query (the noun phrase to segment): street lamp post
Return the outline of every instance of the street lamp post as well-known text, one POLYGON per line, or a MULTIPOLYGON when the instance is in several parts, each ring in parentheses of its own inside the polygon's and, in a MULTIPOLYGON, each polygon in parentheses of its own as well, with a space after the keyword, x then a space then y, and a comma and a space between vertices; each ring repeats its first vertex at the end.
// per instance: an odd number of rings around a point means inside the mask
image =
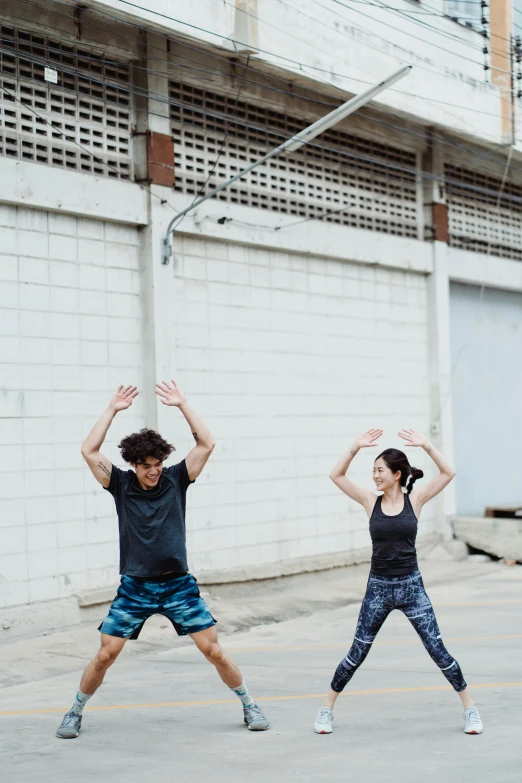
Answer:
POLYGON ((190 206, 176 214, 169 224, 163 242, 162 264, 168 264, 172 253, 172 249, 169 238, 173 229, 174 223, 205 201, 209 199, 258 166, 283 152, 293 152, 312 140, 321 133, 330 128, 370 101, 377 95, 404 77, 410 71, 412 66, 403 66, 385 79, 356 96, 298 133, 208 193, 193 202, 190 206))

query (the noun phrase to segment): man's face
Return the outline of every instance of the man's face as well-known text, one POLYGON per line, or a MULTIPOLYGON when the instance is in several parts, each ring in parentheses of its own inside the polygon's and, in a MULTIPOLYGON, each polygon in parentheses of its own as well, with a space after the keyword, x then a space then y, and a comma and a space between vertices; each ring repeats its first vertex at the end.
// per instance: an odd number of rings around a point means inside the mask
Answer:
POLYGON ((163 468, 163 462, 153 457, 148 457, 141 463, 132 464, 135 470, 138 481, 141 487, 146 490, 154 488, 158 484, 163 468))

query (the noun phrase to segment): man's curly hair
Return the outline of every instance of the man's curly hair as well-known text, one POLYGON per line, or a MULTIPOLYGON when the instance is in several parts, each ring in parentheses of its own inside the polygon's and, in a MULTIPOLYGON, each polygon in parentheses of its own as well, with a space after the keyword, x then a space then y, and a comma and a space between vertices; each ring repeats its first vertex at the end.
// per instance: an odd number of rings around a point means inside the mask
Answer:
POLYGON ((153 457, 163 462, 175 449, 175 447, 162 438, 159 433, 151 429, 143 428, 138 432, 130 435, 123 438, 118 447, 120 448, 122 457, 125 462, 135 464, 143 463, 147 457, 153 457))

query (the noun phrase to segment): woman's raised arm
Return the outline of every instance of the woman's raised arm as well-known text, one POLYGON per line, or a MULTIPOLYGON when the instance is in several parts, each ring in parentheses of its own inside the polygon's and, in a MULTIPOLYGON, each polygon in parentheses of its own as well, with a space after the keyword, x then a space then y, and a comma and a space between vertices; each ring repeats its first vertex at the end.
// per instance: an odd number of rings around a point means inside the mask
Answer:
POLYGON ((423 505, 441 492, 451 481, 456 476, 456 471, 446 458, 432 445, 424 435, 412 429, 405 429, 398 433, 401 438, 406 441, 407 446, 423 448, 426 452, 434 461, 440 473, 425 485, 412 491, 410 498, 416 509, 416 513, 418 517, 423 505))
POLYGON ((363 506, 370 517, 377 496, 374 492, 361 487, 346 476, 348 468, 355 456, 361 448, 370 448, 378 445, 376 442, 381 436, 383 432, 381 429, 370 429, 357 437, 350 448, 339 460, 329 475, 333 482, 349 497, 363 506))

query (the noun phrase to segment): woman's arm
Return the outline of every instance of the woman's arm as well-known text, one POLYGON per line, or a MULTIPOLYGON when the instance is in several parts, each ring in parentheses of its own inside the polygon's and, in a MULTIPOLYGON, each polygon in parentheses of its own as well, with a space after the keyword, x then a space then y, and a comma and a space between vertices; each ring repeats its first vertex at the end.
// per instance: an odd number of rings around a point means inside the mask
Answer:
POLYGON ((456 471, 446 458, 430 443, 426 437, 412 429, 405 429, 398 433, 401 438, 406 441, 408 446, 419 447, 423 448, 426 452, 433 460, 440 471, 439 475, 434 478, 424 486, 412 491, 410 498, 419 513, 423 505, 441 492, 451 481, 456 476, 456 471))
POLYGON ((371 429, 358 436, 351 447, 339 460, 329 475, 333 482, 349 497, 363 506, 370 517, 377 497, 374 492, 361 487, 346 476, 347 470, 353 459, 360 449, 374 447, 378 445, 375 441, 382 436, 382 429, 371 429))

